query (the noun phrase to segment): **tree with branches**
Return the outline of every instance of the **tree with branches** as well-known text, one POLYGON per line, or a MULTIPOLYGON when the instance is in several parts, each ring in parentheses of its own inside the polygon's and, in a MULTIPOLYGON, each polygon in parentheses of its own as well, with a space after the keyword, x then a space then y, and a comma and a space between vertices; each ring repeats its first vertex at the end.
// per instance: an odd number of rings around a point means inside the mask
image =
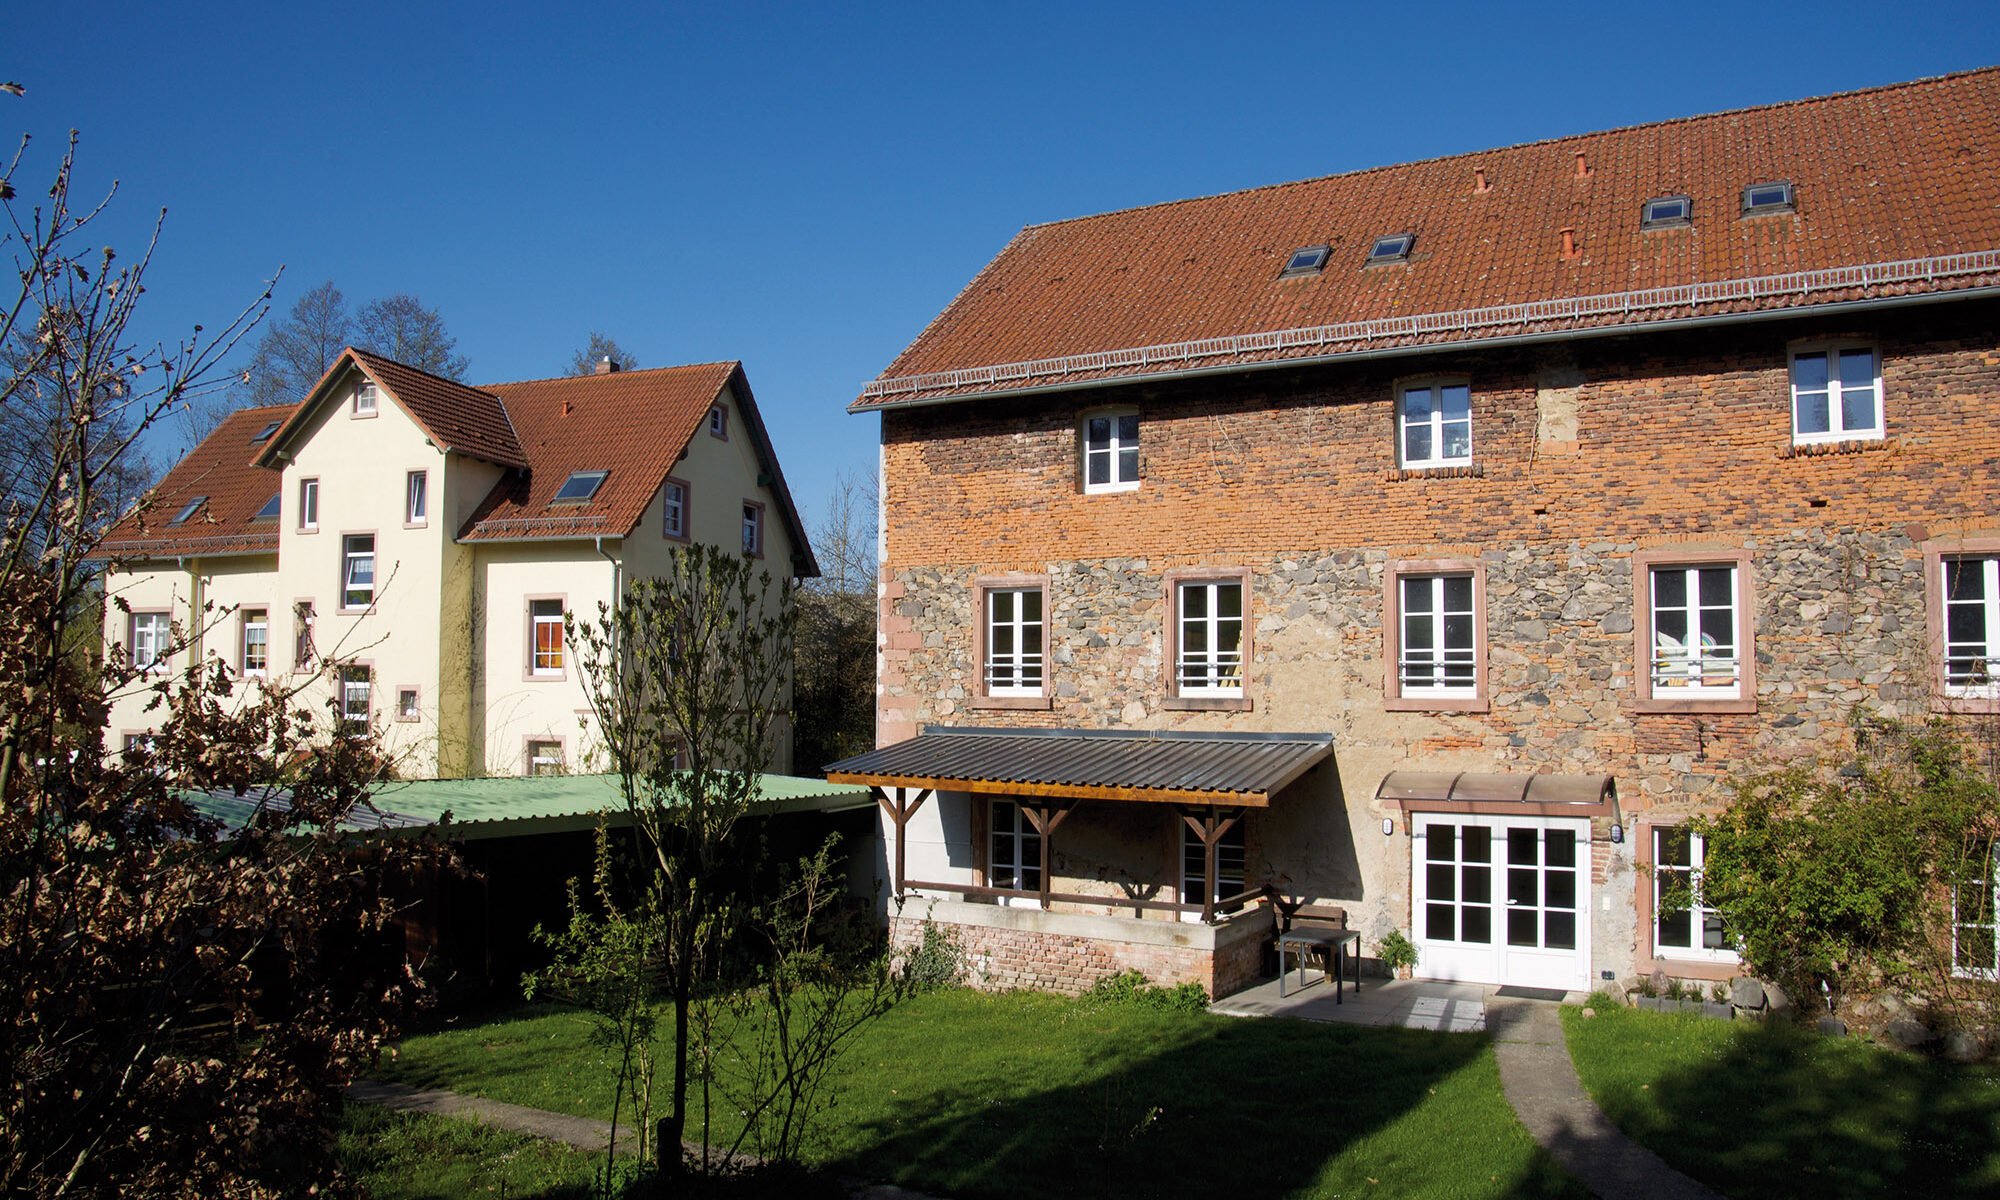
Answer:
POLYGON ((585 346, 574 352, 570 364, 569 375, 589 375, 596 372, 600 363, 609 361, 614 369, 622 371, 636 369, 639 363, 636 357, 623 349, 608 335, 592 329, 585 346))
POLYGON ((453 353, 457 340, 448 333, 437 309, 425 307, 413 294, 401 293, 372 301, 361 309, 356 320, 360 348, 453 381, 463 381, 469 364, 468 358, 453 353))
POLYGON ((838 470, 827 508, 811 536, 822 566, 821 576, 802 587, 799 603, 796 764, 806 772, 872 748, 874 741, 876 644, 877 502, 874 475, 838 470))

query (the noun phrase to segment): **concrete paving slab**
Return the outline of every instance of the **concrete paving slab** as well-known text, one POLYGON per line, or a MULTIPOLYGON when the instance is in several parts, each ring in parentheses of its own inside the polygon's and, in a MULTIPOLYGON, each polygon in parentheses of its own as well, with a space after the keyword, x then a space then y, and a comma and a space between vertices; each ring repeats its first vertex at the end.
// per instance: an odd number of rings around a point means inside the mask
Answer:
POLYGON ((1282 997, 1276 980, 1266 981, 1216 1002, 1209 1011, 1231 1016, 1290 1016, 1302 1019, 1374 1026, 1394 1026, 1455 1032, 1482 1032, 1485 1027, 1485 1000, 1492 989, 1481 985, 1415 980, 1366 980, 1358 994, 1349 986, 1337 1003, 1332 982, 1316 979, 1302 988, 1289 981, 1282 997))

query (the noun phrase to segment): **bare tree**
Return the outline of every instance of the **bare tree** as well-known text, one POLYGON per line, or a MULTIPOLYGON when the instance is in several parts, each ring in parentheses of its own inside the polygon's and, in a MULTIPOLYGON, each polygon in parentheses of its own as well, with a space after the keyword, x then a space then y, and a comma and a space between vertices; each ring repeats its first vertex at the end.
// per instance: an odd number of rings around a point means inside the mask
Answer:
POLYGON ((457 340, 447 332, 437 309, 425 307, 414 295, 401 293, 372 301, 362 308, 357 319, 359 346, 380 355, 444 378, 462 381, 469 364, 466 357, 452 354, 457 340))
POLYGON ((822 575, 804 585, 799 601, 795 758, 798 770, 808 771, 871 748, 874 740, 877 543, 877 494, 874 476, 843 468, 837 472, 827 508, 811 533, 822 575))
POLYGON ((259 340, 246 373, 247 393, 254 404, 294 403, 303 399, 352 339, 354 328, 343 294, 329 280, 307 292, 294 305, 286 319, 269 327, 259 340))
POLYGON ((608 335, 592 329, 585 346, 574 353, 570 365, 570 375, 589 375, 595 373, 600 362, 608 359, 617 370, 633 370, 639 365, 636 357, 623 349, 608 335))

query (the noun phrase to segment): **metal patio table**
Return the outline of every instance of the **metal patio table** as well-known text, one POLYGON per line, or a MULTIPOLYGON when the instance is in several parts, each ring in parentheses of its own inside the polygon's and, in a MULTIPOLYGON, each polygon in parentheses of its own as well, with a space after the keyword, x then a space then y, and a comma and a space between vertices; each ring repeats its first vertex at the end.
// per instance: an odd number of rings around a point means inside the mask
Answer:
POLYGON ((1361 989, 1359 945, 1360 935, 1358 931, 1328 926, 1296 926, 1278 935, 1277 942, 1280 971, 1279 976, 1280 996, 1285 996, 1286 952, 1288 945, 1294 949, 1300 960, 1300 987, 1305 986, 1308 951, 1315 946, 1330 949, 1332 960, 1330 973, 1336 985, 1336 1004, 1344 1003, 1342 993, 1346 962, 1351 960, 1354 965, 1353 982, 1357 995, 1361 989))

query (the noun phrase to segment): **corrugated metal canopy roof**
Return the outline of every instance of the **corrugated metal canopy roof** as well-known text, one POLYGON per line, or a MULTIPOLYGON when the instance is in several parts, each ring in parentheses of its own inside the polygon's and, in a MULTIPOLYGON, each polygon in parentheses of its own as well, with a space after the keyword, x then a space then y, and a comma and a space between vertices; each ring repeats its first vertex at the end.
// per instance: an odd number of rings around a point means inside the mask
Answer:
MULTIPOLYGON (((379 784, 369 797, 370 807, 357 808, 343 827, 354 832, 423 828, 439 823, 449 812, 452 837, 477 839, 593 828, 600 812, 610 811, 612 826, 627 822, 622 789, 617 774, 584 775, 407 781, 379 784)), ((763 815, 874 806, 872 795, 865 788, 800 777, 767 774, 759 777, 760 801, 754 811, 763 815)), ((290 793, 282 788, 236 796, 229 792, 196 793, 190 798, 195 807, 230 826, 241 825, 260 809, 288 809, 290 793)))
POLYGON ((1112 730, 951 728, 930 726, 918 737, 838 762, 827 768, 827 778, 834 782, 1020 795, 1266 806, 1274 794, 1331 755, 1331 735, 1303 733, 1201 733, 1112 730))

